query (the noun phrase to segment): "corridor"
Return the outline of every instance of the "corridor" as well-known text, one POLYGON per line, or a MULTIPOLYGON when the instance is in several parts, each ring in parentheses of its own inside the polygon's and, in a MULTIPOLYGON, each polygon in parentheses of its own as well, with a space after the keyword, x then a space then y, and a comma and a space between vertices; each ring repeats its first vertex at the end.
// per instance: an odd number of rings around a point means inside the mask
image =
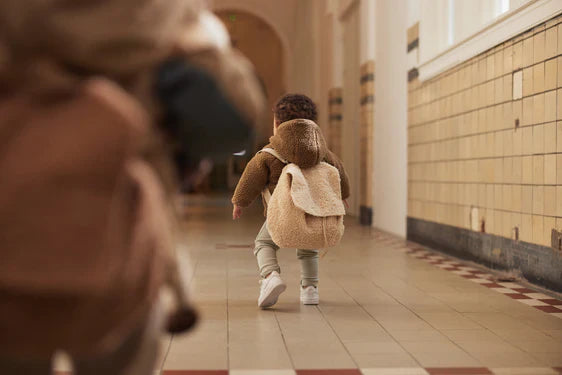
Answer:
POLYGON ((340 246, 321 254, 320 271, 320 306, 300 306, 298 294, 299 267, 294 250, 280 249, 281 273, 289 287, 271 310, 260 310, 256 304, 259 289, 257 267, 252 251, 252 242, 262 222, 261 205, 257 204, 238 223, 231 220, 231 206, 227 197, 190 197, 185 199, 185 245, 192 257, 194 301, 205 319, 191 335, 164 338, 162 356, 157 373, 167 375, 221 375, 225 374, 240 375, 291 375, 296 373, 302 375, 404 375, 441 374, 545 375, 562 373, 562 298, 528 289, 522 284, 495 282, 496 275, 487 273, 475 265, 464 263, 374 229, 359 226, 352 217, 348 219, 345 237, 340 246))
POLYGON ((562 375, 562 0, 114 0, 110 1, 0 0, 0 375, 562 375))

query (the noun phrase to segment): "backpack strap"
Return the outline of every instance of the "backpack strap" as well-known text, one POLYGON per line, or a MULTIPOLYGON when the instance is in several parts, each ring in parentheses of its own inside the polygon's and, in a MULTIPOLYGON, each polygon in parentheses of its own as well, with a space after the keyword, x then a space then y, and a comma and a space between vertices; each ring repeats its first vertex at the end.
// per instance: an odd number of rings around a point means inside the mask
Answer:
POLYGON ((264 152, 268 153, 272 155, 285 164, 289 164, 289 162, 283 158, 282 157, 277 151, 272 148, 266 147, 259 151, 258 153, 264 152))
MULTIPOLYGON (((258 154, 264 152, 268 153, 272 155, 283 163, 285 164, 289 164, 289 162, 283 158, 281 156, 277 151, 272 148, 270 148, 266 147, 259 151, 258 150, 258 154)), ((268 204, 270 199, 271 199, 271 194, 267 186, 266 186, 262 192, 262 195, 266 203, 267 204, 268 204)))

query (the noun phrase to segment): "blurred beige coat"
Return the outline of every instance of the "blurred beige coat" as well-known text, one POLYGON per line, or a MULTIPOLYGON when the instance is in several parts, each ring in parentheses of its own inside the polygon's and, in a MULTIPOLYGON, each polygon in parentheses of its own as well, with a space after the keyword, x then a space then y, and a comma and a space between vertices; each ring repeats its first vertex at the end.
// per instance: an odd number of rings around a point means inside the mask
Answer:
POLYGON ((176 265, 169 249, 173 246, 172 217, 161 185, 173 186, 165 140, 153 123, 158 120, 159 110, 151 91, 153 73, 156 66, 170 56, 180 55, 211 73, 244 116, 251 121, 258 119, 263 100, 249 64, 228 47, 228 39, 212 17, 194 0, 3 0, 0 4, 0 184, 0 355, 44 357, 59 347, 77 355, 89 355, 112 349, 126 335, 143 322, 166 278, 177 284, 176 265), (104 79, 91 79, 101 75, 119 84, 115 85, 104 79))

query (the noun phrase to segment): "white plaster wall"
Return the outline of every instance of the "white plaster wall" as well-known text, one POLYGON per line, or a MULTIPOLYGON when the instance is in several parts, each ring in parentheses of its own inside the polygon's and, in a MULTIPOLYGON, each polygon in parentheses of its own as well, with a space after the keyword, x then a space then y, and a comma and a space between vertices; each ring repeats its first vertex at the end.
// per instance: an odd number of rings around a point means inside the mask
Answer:
POLYGON ((307 0, 297 2, 294 15, 295 29, 295 37, 293 45, 293 61, 290 62, 293 73, 290 78, 289 87, 291 91, 303 94, 310 96, 313 100, 318 101, 315 88, 315 84, 317 72, 316 66, 317 56, 316 51, 319 46, 318 30, 316 29, 315 2, 307 0))
POLYGON ((419 37, 420 41, 420 63, 426 62, 445 50, 449 44, 449 0, 421 0, 419 37))
POLYGON ((407 27, 410 27, 420 20, 421 5, 421 1, 419 0, 409 0, 407 1, 408 13, 407 11, 408 16, 407 27))
POLYGON ((361 65, 367 61, 375 59, 376 43, 376 21, 375 17, 376 7, 376 0, 360 0, 360 20, 361 24, 360 29, 360 59, 361 65))
POLYGON ((347 170, 351 187, 351 196, 348 201, 349 205, 348 213, 352 215, 359 215, 359 185, 360 181, 359 176, 360 150, 359 144, 360 130, 360 64, 361 22, 360 5, 358 1, 349 6, 341 20, 343 29, 343 112, 342 135, 342 160, 347 170))
POLYGON ((407 0, 377 0, 376 7, 376 69, 375 90, 377 94, 375 104, 375 141, 374 152, 375 156, 374 167, 374 226, 384 230, 404 237, 406 233, 407 201, 407 60, 406 52, 407 36, 406 32, 407 28, 407 0))

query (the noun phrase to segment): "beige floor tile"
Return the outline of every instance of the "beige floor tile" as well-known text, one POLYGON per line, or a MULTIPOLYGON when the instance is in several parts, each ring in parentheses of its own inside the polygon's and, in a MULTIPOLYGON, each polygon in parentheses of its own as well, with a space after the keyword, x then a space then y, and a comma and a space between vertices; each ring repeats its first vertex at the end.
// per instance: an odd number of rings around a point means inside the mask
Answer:
POLYGON ((415 359, 424 367, 479 367, 481 366, 480 362, 466 353, 459 350, 459 351, 451 353, 442 354, 434 352, 428 353, 412 353, 415 359))
POLYGON ((534 311, 525 317, 522 318, 521 323, 533 328, 544 331, 551 330, 562 330, 562 319, 542 312, 542 311, 533 308, 534 311))
POLYGON ((434 297, 442 301, 456 311, 461 313, 470 312, 497 312, 498 310, 497 299, 491 303, 484 293, 478 289, 483 287, 478 287, 475 292, 467 292, 459 293, 459 292, 443 294, 433 294, 434 297))
POLYGON ((420 313, 419 316, 432 326, 440 330, 463 329, 481 329, 482 326, 469 319, 465 317, 459 313, 454 312, 452 313, 420 313))
POLYGON ((420 365, 410 354, 406 353, 382 354, 376 354, 356 354, 353 356, 358 366, 362 368, 383 367, 391 367, 395 368, 408 367, 414 367, 420 365))
MULTIPOLYGON (((256 261, 250 249, 255 236, 263 221, 260 207, 251 207, 242 221, 232 222, 229 217, 228 199, 211 201, 192 200, 189 207, 191 213, 183 226, 187 232, 185 246, 190 251, 194 267, 192 288, 194 297, 203 318, 197 329, 187 336, 178 336, 171 339, 163 369, 233 369, 233 375, 294 375, 293 367, 301 369, 326 368, 367 368, 365 374, 422 375, 421 367, 473 367, 492 366, 505 369, 506 375, 514 368, 538 368, 562 365, 556 351, 562 340, 562 320, 544 313, 459 276, 409 256, 385 240, 375 240, 371 229, 360 227, 349 219, 343 243, 323 255, 320 264, 320 306, 301 306, 299 302, 299 285, 300 269, 294 250, 279 250, 278 255, 287 289, 273 309, 262 311, 257 308, 256 301, 259 290, 256 261), (247 245, 247 249, 237 248, 217 249, 216 244, 247 245)), ((506 283, 504 289, 514 286, 506 283)))
POLYGON ((558 340, 562 340, 562 330, 548 330, 544 332, 549 336, 554 338, 558 340))
POLYGON ((444 335, 445 331, 441 332, 435 329, 431 329, 429 330, 398 330, 392 331, 391 335, 399 342, 408 341, 426 341, 424 342, 433 341, 446 341, 447 337, 444 335))
POLYGON ((530 355, 521 351, 516 351, 514 352, 483 352, 471 353, 471 355, 477 359, 483 366, 490 367, 539 367, 545 364, 530 355))
POLYGON ((537 341, 546 340, 550 337, 544 332, 531 328, 523 328, 521 329, 510 329, 506 330, 502 329, 494 329, 493 332, 496 335, 502 338, 508 342, 518 342, 527 340, 528 341, 537 341))
POLYGON ((559 353, 562 357, 562 341, 554 339, 547 339, 545 340, 536 341, 524 340, 515 342, 514 345, 523 350, 530 353, 559 353))
POLYGON ((489 329, 500 329, 505 330, 514 329, 522 329, 525 325, 519 320, 513 318, 503 313, 466 313, 465 316, 470 319, 489 329))
POLYGON ((381 308, 380 306, 372 305, 365 305, 364 307, 383 327, 391 332, 398 330, 413 330, 417 329, 422 330, 430 330, 432 327, 426 322, 404 306, 389 306, 385 308, 381 308))
POLYGON ((531 355, 535 358, 536 358, 539 363, 544 366, 561 367, 562 367, 562 357, 561 353, 544 352, 542 353, 532 353, 531 355))
POLYGON ((229 356, 229 367, 232 369, 282 369, 291 368, 292 365, 282 339, 272 336, 266 336, 259 340, 247 339, 243 340, 229 339, 229 346, 228 350, 229 356))
POLYGON ((174 336, 163 367, 165 370, 200 369, 228 369, 227 341, 226 322, 203 320, 199 327, 191 334, 184 336, 174 336))
POLYGON ((364 341, 343 341, 344 345, 352 356, 356 354, 360 355, 369 354, 404 354, 407 352, 399 344, 392 340, 391 341, 381 342, 383 341, 375 342, 366 340, 364 341))
POLYGON ((275 313, 282 331, 289 354, 295 367, 300 369, 321 368, 355 368, 355 364, 342 343, 325 320, 320 312, 317 308, 303 309, 297 314, 293 313, 296 309, 294 305, 292 310, 275 313))
POLYGON ((475 355, 475 356, 481 353, 488 354, 495 353, 502 354, 515 353, 520 354, 521 350, 515 346, 508 343, 499 338, 494 339, 471 341, 461 341, 457 344, 468 353, 475 355))
POLYGON ((468 353, 453 343, 448 341, 437 341, 435 342, 403 342, 401 343, 408 352, 421 364, 425 367, 461 367, 474 366, 478 365, 478 361, 468 353))
POLYGON ((490 370, 496 375, 558 375, 558 373, 551 368, 539 368, 526 367, 522 368, 491 368, 490 370))
POLYGON ((430 375, 424 368, 415 367, 413 368, 383 368, 361 369, 362 375, 430 375))
POLYGON ((456 329, 454 330, 442 330, 441 332, 451 340, 457 343, 461 342, 465 342, 482 341, 482 342, 499 340, 501 338, 489 330, 483 329, 456 329))

